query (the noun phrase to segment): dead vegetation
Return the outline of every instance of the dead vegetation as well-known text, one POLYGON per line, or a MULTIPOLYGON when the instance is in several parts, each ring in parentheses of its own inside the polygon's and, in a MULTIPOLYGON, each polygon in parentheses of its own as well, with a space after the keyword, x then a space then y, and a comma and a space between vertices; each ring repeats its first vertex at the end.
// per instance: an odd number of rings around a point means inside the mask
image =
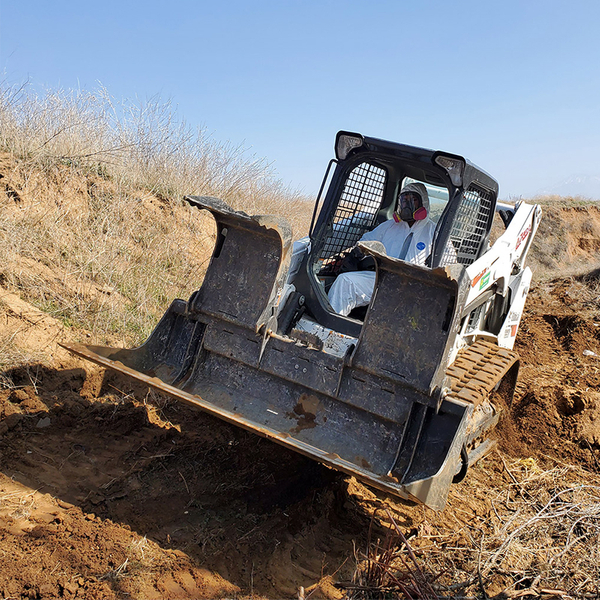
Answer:
MULTIPOLYGON (((490 499, 492 513, 471 531, 470 543, 464 547, 460 535, 444 540, 439 538, 434 542, 437 547, 453 547, 454 561, 470 557, 470 564, 477 567, 465 580, 472 584, 462 589, 491 595, 501 593, 506 597, 539 596, 547 595, 579 598, 589 594, 596 598, 599 592, 600 572, 599 568, 600 516, 600 477, 573 466, 558 465, 550 469, 542 468, 534 458, 503 461, 504 467, 511 480, 510 484, 494 491, 490 499)), ((456 571, 450 589, 458 584, 456 571)), ((430 560, 436 555, 433 550, 429 555, 430 560)), ((446 562, 439 554, 440 563, 446 562)))
POLYGON ((295 201, 301 196, 285 187, 275 178, 266 160, 256 157, 243 148, 216 141, 205 130, 192 128, 179 117, 171 104, 156 97, 146 102, 116 102, 103 87, 93 92, 79 91, 51 91, 39 96, 28 85, 18 87, 0 87, 0 147, 25 162, 26 167, 34 166, 52 172, 57 164, 78 169, 80 173, 94 174, 130 188, 140 188, 162 199, 179 200, 186 194, 213 195, 239 207, 247 199, 258 195, 272 199, 295 201))
POLYGON ((571 275, 575 276, 588 272, 595 266, 600 266, 599 252, 600 246, 600 210, 598 202, 577 198, 542 197, 533 199, 542 205, 543 216, 539 230, 533 242, 529 261, 538 281, 558 276, 564 277, 571 275))
POLYGON ((388 508, 382 508, 382 517, 377 524, 385 528, 385 538, 374 540, 372 528, 378 516, 378 511, 374 513, 369 533, 366 553, 357 552, 355 557, 357 565, 351 582, 347 583, 341 582, 336 586, 346 591, 345 600, 382 599, 393 597, 412 599, 435 599, 440 598, 435 588, 437 576, 429 571, 424 561, 417 558, 414 551, 388 508))
POLYGON ((103 88, 94 93, 50 92, 40 98, 26 87, 10 88, 0 88, 0 214, 0 251, 4 258, 0 270, 0 284, 62 320, 66 326, 85 329, 100 337, 113 333, 129 343, 143 341, 171 300, 177 297, 185 298, 200 286, 213 245, 214 225, 212 219, 181 201, 185 194, 214 195, 251 214, 282 214, 292 221, 297 234, 305 233, 312 207, 310 202, 274 178, 269 165, 241 148, 217 142, 201 130, 194 130, 177 117, 170 104, 154 99, 142 105, 123 103, 118 106, 103 88))
POLYGON ((600 476, 575 466, 549 461, 554 464, 549 468, 534 458, 512 459, 498 452, 476 469, 477 475, 464 485, 459 493, 453 492, 450 504, 442 515, 426 510, 421 514, 396 503, 375 502, 366 549, 356 551, 356 567, 352 581, 338 583, 347 600, 396 598, 437 600, 443 598, 474 600, 478 598, 598 598, 600 594, 600 476), (484 484, 486 497, 473 502, 484 484), (493 474, 493 467, 501 468, 501 474, 493 474), (412 527, 400 527, 398 523, 412 523, 412 527))
POLYGON ((539 467, 534 459, 517 460, 507 468, 514 478, 511 493, 500 492, 491 502, 498 512, 498 521, 487 538, 483 533, 481 543, 481 576, 484 581, 493 572, 503 571, 520 576, 508 590, 510 596, 523 595, 519 590, 528 590, 540 594, 549 593, 549 590, 559 590, 554 594, 580 597, 587 593, 598 594, 600 578, 600 478, 592 476, 574 467, 561 465, 547 471, 539 467))

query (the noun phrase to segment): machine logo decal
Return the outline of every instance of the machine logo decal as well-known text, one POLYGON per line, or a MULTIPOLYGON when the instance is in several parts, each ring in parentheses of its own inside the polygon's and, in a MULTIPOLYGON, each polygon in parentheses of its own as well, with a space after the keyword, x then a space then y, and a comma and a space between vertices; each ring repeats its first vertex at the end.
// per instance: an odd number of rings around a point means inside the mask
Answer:
MULTIPOLYGON (((473 278, 472 282, 471 287, 475 287, 485 274, 489 272, 487 268, 473 278)), ((488 279, 489 281, 489 276, 488 279)))
POLYGON ((516 243, 515 250, 518 249, 523 242, 529 235, 531 231, 531 225, 529 225, 519 236, 516 243))

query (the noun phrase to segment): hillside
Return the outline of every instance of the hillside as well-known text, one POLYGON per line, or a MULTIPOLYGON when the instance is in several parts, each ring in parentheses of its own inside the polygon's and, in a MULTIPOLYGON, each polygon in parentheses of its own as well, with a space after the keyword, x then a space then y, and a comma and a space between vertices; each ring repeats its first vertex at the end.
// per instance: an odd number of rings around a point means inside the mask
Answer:
MULTIPOLYGON (((158 190, 82 165, 32 162, 8 152, 0 156, 0 446, 0 593, 7 598, 145 598, 298 597, 300 587, 311 598, 366 597, 369 588, 398 582, 445 597, 598 597, 600 576, 600 263, 600 209, 569 198, 548 202, 531 259, 537 273, 517 341, 522 363, 517 393, 497 433, 500 448, 473 467, 464 481, 453 487, 448 507, 440 514, 378 493, 349 478, 70 356, 56 345, 62 340, 131 345, 143 341, 173 297, 187 297, 200 284, 214 238, 211 219, 158 190), (404 556, 407 568, 390 566, 395 556, 404 556), (397 532, 407 538, 414 562, 397 532)), ((292 217, 297 234, 304 232, 313 207, 299 198, 270 194, 267 207, 246 191, 227 199, 250 212, 277 212, 292 217)))

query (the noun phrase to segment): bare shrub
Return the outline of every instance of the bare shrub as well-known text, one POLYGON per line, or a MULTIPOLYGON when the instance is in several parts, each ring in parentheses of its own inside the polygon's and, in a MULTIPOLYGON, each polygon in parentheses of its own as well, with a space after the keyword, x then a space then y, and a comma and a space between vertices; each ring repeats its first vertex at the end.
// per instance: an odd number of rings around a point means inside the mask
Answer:
POLYGON ((430 572, 427 568, 426 561, 419 559, 395 521, 390 511, 386 508, 379 524, 385 527, 384 539, 373 540, 373 520, 369 533, 366 553, 358 553, 356 557, 356 567, 352 582, 339 584, 340 587, 346 590, 345 600, 376 600, 388 598, 408 599, 419 598, 434 600, 440 598, 433 585, 438 576, 430 572))
POLYGON ((268 163, 251 155, 243 148, 215 141, 202 129, 193 129, 177 116, 170 103, 154 98, 144 104, 116 103, 102 87, 95 92, 51 91, 39 96, 26 86, 14 88, 0 86, 0 149, 6 151, 0 162, 0 247, 6 259, 0 266, 0 282, 71 326, 87 328, 96 334, 119 333, 132 342, 145 338, 172 299, 187 296, 200 286, 213 247, 214 223, 210 217, 181 201, 184 194, 218 196, 235 208, 253 214, 279 214, 289 219, 297 236, 306 234, 313 204, 275 179, 268 163))
POLYGON ((287 211, 293 213, 294 203, 306 201, 302 195, 284 186, 276 179, 268 162, 249 153, 244 147, 216 141, 202 128, 194 129, 178 117, 170 101, 163 102, 159 96, 138 104, 125 101, 117 104, 103 87, 94 92, 51 90, 41 97, 26 87, 0 87, 0 146, 14 155, 38 166, 50 167, 59 163, 77 167, 109 177, 120 184, 142 188, 164 199, 178 199, 187 194, 216 196, 241 209, 248 197, 261 206, 261 212, 269 212, 271 202, 288 202, 287 211))

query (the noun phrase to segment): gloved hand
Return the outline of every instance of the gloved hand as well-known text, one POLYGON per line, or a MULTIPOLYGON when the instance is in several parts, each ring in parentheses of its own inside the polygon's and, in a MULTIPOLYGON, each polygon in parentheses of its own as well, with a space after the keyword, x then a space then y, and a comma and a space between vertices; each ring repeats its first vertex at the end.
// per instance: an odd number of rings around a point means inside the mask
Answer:
POLYGON ((340 273, 355 271, 375 271, 375 259, 371 256, 365 255, 358 247, 354 247, 346 256, 343 260, 339 272, 340 273))

